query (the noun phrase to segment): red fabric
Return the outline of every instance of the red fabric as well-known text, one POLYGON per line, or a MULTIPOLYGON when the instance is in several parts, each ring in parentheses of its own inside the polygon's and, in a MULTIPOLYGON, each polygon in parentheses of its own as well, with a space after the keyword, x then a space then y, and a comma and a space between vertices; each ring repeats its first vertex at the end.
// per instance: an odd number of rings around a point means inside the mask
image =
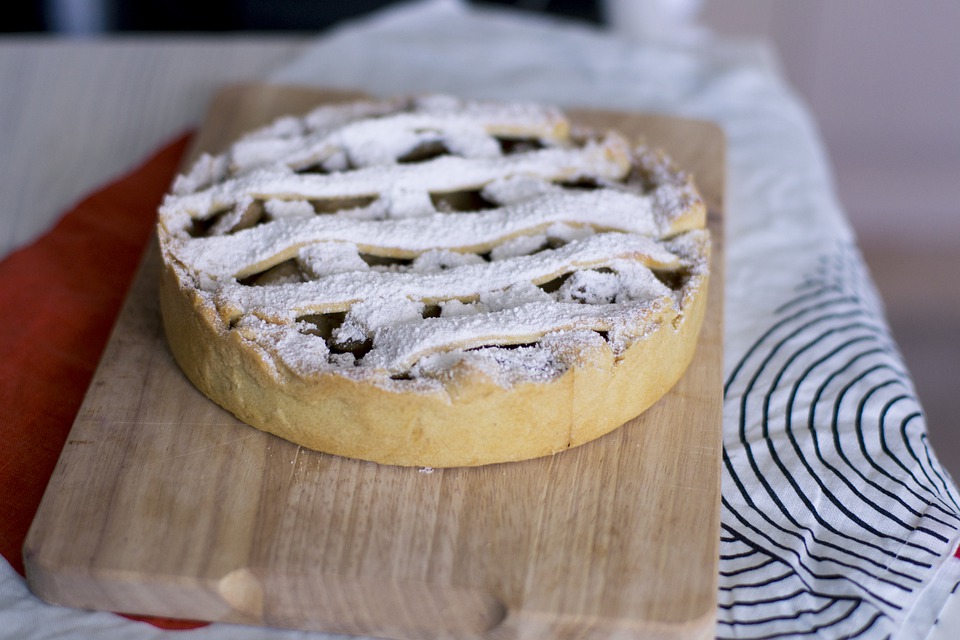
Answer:
MULTIPOLYGON (((187 133, 162 148, 135 171, 84 199, 61 218, 54 228, 31 245, 9 255, 0 265, 0 421, 0 552, 21 575, 24 571, 21 550, 29 527, 95 369, 154 224, 157 206, 170 184, 190 137, 187 133)), ((150 619, 144 619, 163 628, 180 629, 197 627, 199 623, 150 619)))
POLYGON ((954 554, 954 557, 958 559, 960 559, 960 546, 958 546, 954 554))

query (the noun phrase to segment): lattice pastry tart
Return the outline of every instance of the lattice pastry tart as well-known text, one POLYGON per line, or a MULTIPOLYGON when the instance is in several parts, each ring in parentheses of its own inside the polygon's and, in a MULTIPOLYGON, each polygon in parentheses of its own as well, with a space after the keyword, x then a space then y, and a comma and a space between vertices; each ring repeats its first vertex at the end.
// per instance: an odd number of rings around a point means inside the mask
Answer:
POLYGON ((657 152, 632 146, 616 132, 579 131, 556 109, 539 105, 468 102, 443 95, 323 106, 302 117, 285 117, 240 139, 221 156, 205 156, 177 180, 158 213, 163 266, 161 301, 168 342, 182 369, 200 390, 245 422, 314 450, 390 464, 441 467, 519 460, 550 454, 593 440, 641 413, 671 388, 691 361, 705 307, 709 245, 703 203, 690 178, 657 152))

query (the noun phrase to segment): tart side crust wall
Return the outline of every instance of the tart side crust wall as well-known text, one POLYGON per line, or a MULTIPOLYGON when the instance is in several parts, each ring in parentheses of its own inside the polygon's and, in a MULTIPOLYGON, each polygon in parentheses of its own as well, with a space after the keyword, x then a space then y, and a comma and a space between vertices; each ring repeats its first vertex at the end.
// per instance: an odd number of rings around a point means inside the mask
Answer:
POLYGON ((247 424, 317 451, 392 465, 434 467, 470 466, 527 459, 553 454, 594 440, 641 414, 675 385, 692 359, 706 305, 707 276, 686 295, 679 317, 669 305, 649 320, 662 328, 633 343, 616 361, 608 347, 585 355, 583 366, 574 367, 550 382, 525 382, 506 389, 489 380, 462 375, 443 392, 400 393, 332 374, 306 380, 291 373, 272 371, 254 347, 243 340, 237 332, 225 331, 213 310, 204 307, 199 295, 179 285, 174 266, 164 263, 160 289, 163 321, 171 351, 188 378, 208 397, 247 424))

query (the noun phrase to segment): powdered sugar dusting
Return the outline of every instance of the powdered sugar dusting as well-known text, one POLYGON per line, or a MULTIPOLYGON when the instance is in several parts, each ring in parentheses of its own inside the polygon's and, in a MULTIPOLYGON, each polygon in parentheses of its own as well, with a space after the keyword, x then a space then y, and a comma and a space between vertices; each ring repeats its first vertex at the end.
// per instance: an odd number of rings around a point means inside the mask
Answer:
POLYGON ((286 217, 229 235, 174 240, 179 258, 194 271, 207 273, 218 278, 243 277, 254 271, 268 267, 289 258, 296 249, 307 244, 332 240, 351 243, 378 253, 408 257, 436 248, 458 251, 487 251, 513 240, 512 245, 498 251, 498 255, 528 241, 517 239, 530 234, 536 235, 559 222, 594 229, 609 229, 647 236, 657 232, 648 200, 630 193, 609 191, 592 191, 580 193, 550 194, 541 198, 469 215, 437 213, 422 217, 379 220, 367 220, 350 217, 324 215, 302 220, 291 220, 286 217))
POLYGON ((679 310, 705 278, 709 240, 702 227, 702 203, 688 176, 671 168, 665 156, 643 148, 633 151, 618 133, 574 133, 560 111, 540 105, 467 102, 448 96, 426 96, 410 100, 372 101, 321 107, 302 117, 285 117, 242 138, 221 156, 204 156, 175 183, 160 209, 159 229, 164 258, 222 321, 222 331, 239 331, 275 368, 306 376, 330 372, 403 389, 435 389, 462 371, 479 371, 500 385, 549 380, 575 365, 585 349, 610 349, 616 355, 656 328, 655 313, 668 306, 679 310))

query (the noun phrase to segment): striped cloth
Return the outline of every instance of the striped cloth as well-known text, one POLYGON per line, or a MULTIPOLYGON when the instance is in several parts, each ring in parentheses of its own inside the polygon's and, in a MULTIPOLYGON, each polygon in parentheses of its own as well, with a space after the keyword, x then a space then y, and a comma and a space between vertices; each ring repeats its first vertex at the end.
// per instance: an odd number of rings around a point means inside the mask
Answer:
MULTIPOLYGON (((960 521, 957 490, 940 467, 927 442, 921 410, 855 249, 845 244, 818 255, 816 267, 798 281, 785 302, 774 311, 768 328, 746 348, 728 375, 725 390, 724 470, 718 636, 722 638, 767 638, 819 634, 827 637, 884 638, 905 627, 897 637, 916 637, 933 622, 919 600, 955 544, 960 521)), ((954 593, 960 580, 955 569, 946 586, 954 593)))

